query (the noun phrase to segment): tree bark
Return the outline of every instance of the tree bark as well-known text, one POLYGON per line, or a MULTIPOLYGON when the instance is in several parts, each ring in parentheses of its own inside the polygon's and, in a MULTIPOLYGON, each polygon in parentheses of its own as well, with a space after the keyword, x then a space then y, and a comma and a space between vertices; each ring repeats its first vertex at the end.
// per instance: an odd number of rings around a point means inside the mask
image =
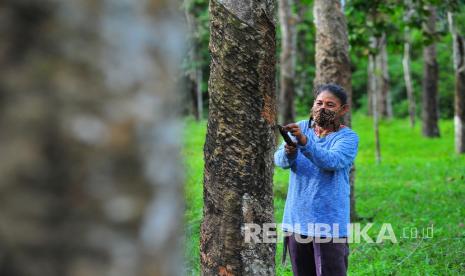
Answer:
POLYGON ((279 15, 282 38, 282 47, 280 61, 281 65, 280 86, 280 107, 282 120, 282 124, 286 124, 295 122, 295 110, 294 106, 295 84, 296 51, 297 43, 297 35, 296 30, 297 18, 292 12, 293 0, 279 0, 279 15))
MULTIPOLYGON (((439 69, 436 56, 436 46, 434 42, 424 48, 423 52, 424 64, 423 90, 422 105, 422 122, 423 120, 422 131, 423 135, 427 137, 439 137, 440 133, 438 123, 439 116, 438 95, 438 87, 439 69)), ((429 6, 430 14, 428 21, 424 26, 425 32, 431 34, 431 35, 435 33, 436 17, 436 12, 435 7, 429 6)))
MULTIPOLYGON (((315 57, 316 67, 316 76, 314 82, 315 87, 322 84, 329 83, 335 83, 343 87, 348 95, 348 104, 352 106, 352 95, 351 72, 350 65, 347 23, 341 6, 341 2, 336 0, 315 0, 314 5, 314 17, 316 29, 316 53, 315 57)), ((351 189, 350 196, 350 203, 351 221, 357 220, 355 205, 355 188, 354 184, 355 176, 355 166, 351 168, 350 183, 351 189)), ((349 111, 345 118, 345 124, 351 126, 351 116, 349 111)))
POLYGON ((173 78, 179 74, 177 70, 183 48, 176 41, 182 41, 183 32, 173 6, 167 1, 146 3, 121 1, 25 1, 5 0, 0 6, 3 24, 15 28, 0 28, 0 57, 0 153, 0 274, 13 276, 32 275, 182 275, 182 246, 179 242, 182 232, 183 203, 180 158, 180 122, 173 115, 179 104, 173 78), (145 31, 146 36, 134 38, 133 32, 145 31), (172 26, 173 32, 166 32, 166 26, 172 26), (158 39, 163 31, 165 37, 158 39))
POLYGON ((275 148, 275 135, 272 127, 276 124, 275 69, 275 24, 272 20, 274 12, 273 2, 232 0, 228 1, 219 1, 211 0, 210 5, 211 34, 210 41, 210 48, 212 60, 209 84, 210 99, 207 135, 204 150, 205 167, 204 172, 204 200, 203 219, 201 227, 201 263, 203 275, 274 275, 275 243, 246 243, 244 239, 244 223, 254 223, 260 225, 274 222, 272 182, 273 170, 273 155, 275 148))
POLYGON ((453 56, 455 75, 455 101, 454 105, 455 113, 454 117, 455 139, 455 151, 460 154, 465 152, 465 38, 455 29, 454 16, 452 12, 448 12, 449 27, 453 38, 453 56))

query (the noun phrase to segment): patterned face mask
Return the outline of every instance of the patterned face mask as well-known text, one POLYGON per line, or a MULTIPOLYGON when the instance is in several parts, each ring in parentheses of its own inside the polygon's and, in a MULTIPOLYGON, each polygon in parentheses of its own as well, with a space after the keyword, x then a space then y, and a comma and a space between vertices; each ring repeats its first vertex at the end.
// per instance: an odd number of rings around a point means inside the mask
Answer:
POLYGON ((324 128, 334 127, 334 129, 338 129, 340 124, 339 119, 337 116, 337 111, 330 110, 325 108, 320 108, 318 109, 312 109, 312 117, 316 124, 321 127, 324 128))

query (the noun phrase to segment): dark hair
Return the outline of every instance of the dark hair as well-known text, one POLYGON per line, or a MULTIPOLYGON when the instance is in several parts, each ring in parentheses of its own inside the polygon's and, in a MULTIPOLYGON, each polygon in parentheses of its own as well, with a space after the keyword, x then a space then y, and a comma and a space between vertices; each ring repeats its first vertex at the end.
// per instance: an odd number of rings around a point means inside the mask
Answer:
POLYGON ((321 93, 325 91, 329 92, 339 99, 341 103, 341 105, 343 105, 347 104, 347 94, 344 89, 340 86, 336 84, 332 83, 328 83, 330 84, 325 84, 318 86, 315 90, 315 98, 321 93))

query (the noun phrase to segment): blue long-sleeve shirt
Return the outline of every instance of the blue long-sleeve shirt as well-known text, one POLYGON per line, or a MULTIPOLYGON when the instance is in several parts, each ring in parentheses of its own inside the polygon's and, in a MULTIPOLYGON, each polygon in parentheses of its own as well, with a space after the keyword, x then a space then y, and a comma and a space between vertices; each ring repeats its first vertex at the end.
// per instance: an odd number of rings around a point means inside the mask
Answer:
POLYGON ((289 186, 285 205, 282 229, 286 231, 314 237, 348 237, 347 227, 350 221, 350 192, 349 173, 358 150, 358 135, 348 127, 344 127, 320 139, 309 126, 309 120, 297 122, 302 132, 307 138, 307 143, 303 146, 299 145, 297 153, 292 156, 285 155, 283 142, 273 156, 276 165, 285 169, 290 168, 289 186))

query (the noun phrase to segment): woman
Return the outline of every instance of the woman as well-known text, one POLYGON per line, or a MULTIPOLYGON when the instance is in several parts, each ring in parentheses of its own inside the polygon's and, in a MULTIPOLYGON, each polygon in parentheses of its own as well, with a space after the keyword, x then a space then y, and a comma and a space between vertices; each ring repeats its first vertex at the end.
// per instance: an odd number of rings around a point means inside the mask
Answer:
POLYGON ((347 275, 349 249, 347 241, 350 216, 350 194, 349 173, 357 153, 358 147, 358 136, 353 130, 341 124, 344 114, 348 112, 347 96, 344 90, 339 85, 327 84, 319 87, 316 92, 316 97, 311 113, 311 119, 302 121, 284 126, 284 129, 291 133, 296 144, 294 146, 283 143, 274 155, 276 165, 286 169, 290 168, 290 179, 284 213, 283 224, 283 229, 286 233, 284 258, 288 247, 294 275, 347 275))

